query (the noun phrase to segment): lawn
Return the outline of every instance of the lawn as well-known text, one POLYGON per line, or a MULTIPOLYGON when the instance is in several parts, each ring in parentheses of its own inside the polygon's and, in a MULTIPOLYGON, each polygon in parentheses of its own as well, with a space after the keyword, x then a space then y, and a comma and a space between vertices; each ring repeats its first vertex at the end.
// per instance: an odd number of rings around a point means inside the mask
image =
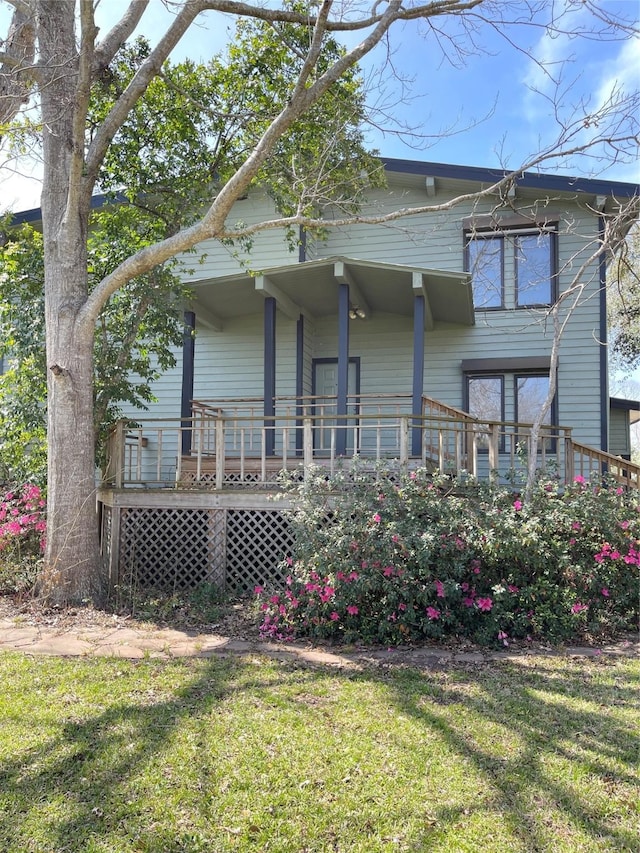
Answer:
POLYGON ((498 853, 548 851, 637 851, 640 847, 640 662, 628 659, 533 657, 468 666, 445 666, 431 671, 373 668, 357 672, 295 666, 258 657, 184 660, 61 659, 5 654, 0 659, 0 849, 5 853, 141 851, 148 853, 223 853, 227 851, 367 851, 477 851, 498 853))

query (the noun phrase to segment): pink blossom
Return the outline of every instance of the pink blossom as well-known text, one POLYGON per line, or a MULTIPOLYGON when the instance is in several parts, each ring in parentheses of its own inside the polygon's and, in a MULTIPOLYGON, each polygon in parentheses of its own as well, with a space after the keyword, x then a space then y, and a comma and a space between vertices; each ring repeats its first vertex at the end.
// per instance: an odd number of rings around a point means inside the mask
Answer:
POLYGON ((474 598, 470 596, 468 596, 463 598, 462 602, 464 606, 470 608, 474 606, 474 598))
POLYGON ((584 477, 582 475, 578 475, 574 477, 574 482, 578 484, 583 484, 586 482, 584 477))
POLYGON ((619 526, 624 530, 628 529, 630 522, 627 520, 623 520, 625 521, 620 522, 619 526))
POLYGON ((254 594, 256 595, 260 595, 264 591, 264 587, 257 584, 254 588, 254 594))
POLYGON ((572 613, 577 614, 583 611, 588 610, 588 605, 578 602, 577 602, 572 605, 571 610, 572 613))
POLYGON ((581 531, 581 526, 580 522, 577 521, 573 521, 571 526, 573 530, 579 531, 580 529, 581 531))
POLYGON ((391 537, 392 542, 396 544, 399 542, 399 535, 397 534, 393 534, 391 537))
POLYGON ((489 597, 480 598, 480 597, 476 600, 476 604, 479 610, 487 612, 491 610, 493 605, 492 599, 489 597))
POLYGON ((508 635, 507 633, 503 631, 499 631, 497 636, 498 636, 499 641, 500 639, 505 647, 509 645, 508 640, 508 635))
POLYGON ((401 603, 398 605, 398 609, 401 611, 406 611, 406 607, 407 607, 405 603, 401 603))
POLYGON ((516 500, 515 502, 514 500, 513 506, 516 511, 520 511, 522 509, 523 505, 521 501, 520 500, 516 500))
POLYGON ((354 616, 358 614, 359 612, 359 608, 355 605, 348 605, 346 609, 348 614, 354 616))
POLYGON ((349 582, 350 581, 354 581, 358 579, 359 578, 359 574, 355 571, 351 571, 348 577, 349 582))
POLYGON ((429 606, 426 609, 426 613, 429 619, 433 621, 438 620, 441 614, 439 609, 429 606))
POLYGON ((442 598, 446 597, 445 596, 444 585, 441 581, 437 580, 434 583, 436 590, 437 597, 442 598))
POLYGON ((519 587, 515 586, 516 585, 509 584, 508 587, 508 591, 513 594, 517 594, 519 591, 519 587))
POLYGON ((411 471, 409 476, 411 480, 415 480, 417 475, 415 471, 411 471))
POLYGON ((375 513, 373 517, 373 521, 376 523, 380 523, 381 522, 381 518, 380 514, 376 513, 375 513))
POLYGON ((383 573, 384 577, 391 577, 395 574, 395 570, 393 566, 388 566, 383 569, 383 573))
POLYGON ((330 619, 333 621, 338 621, 340 618, 339 614, 335 611, 332 611, 330 615, 330 619))
POLYGON ((609 588, 603 587, 601 590, 601 592, 602 596, 606 598, 610 597, 610 593, 608 589, 609 588))
POLYGON ((287 556, 286 560, 286 564, 289 566, 293 566, 293 559, 291 556, 287 556))

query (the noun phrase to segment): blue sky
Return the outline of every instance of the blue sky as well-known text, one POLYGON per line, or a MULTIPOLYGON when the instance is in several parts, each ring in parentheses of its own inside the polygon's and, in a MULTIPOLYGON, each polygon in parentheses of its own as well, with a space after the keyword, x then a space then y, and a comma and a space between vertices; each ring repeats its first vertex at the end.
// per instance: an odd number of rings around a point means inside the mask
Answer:
MULTIPOLYGON (((418 139, 402 138, 391 132, 371 132, 370 141, 385 156, 482 166, 518 167, 541 147, 553 139, 557 131, 550 102, 556 81, 561 84, 563 113, 568 116, 584 99, 596 106, 615 85, 637 90, 640 79, 640 41, 598 40, 552 32, 541 25, 541 15, 531 23, 498 29, 476 19, 472 19, 474 47, 465 57, 458 56, 447 39, 461 38, 466 50, 471 42, 454 21, 443 21, 443 33, 437 34, 423 23, 410 22, 392 31, 390 45, 381 45, 366 62, 363 70, 369 78, 382 68, 383 89, 371 91, 371 100, 382 104, 385 112, 416 128, 418 139)), ((231 17, 211 13, 203 17, 184 38, 172 58, 205 59, 223 49, 233 25, 231 17)), ((0 209, 34 207, 40 202, 37 180, 22 181, 14 172, 29 169, 26 163, 19 169, 0 161, 0 209)), ((579 158, 549 167, 563 173, 593 175, 624 181, 640 181, 638 163, 617 164, 607 169, 601 161, 579 158)), ((583 3, 544 1, 544 17, 552 10, 565 15, 558 23, 559 30, 578 30, 590 23, 583 3)), ((139 29, 153 43, 165 29, 171 15, 161 0, 152 0, 139 29)), ((603 0, 602 7, 609 13, 640 22, 640 0, 603 0)), ((99 0, 96 19, 104 31, 127 6, 127 0, 99 0)), ((0 31, 5 32, 10 8, 0 0, 0 31)), ((500 7, 510 13, 524 4, 503 2, 500 7)))

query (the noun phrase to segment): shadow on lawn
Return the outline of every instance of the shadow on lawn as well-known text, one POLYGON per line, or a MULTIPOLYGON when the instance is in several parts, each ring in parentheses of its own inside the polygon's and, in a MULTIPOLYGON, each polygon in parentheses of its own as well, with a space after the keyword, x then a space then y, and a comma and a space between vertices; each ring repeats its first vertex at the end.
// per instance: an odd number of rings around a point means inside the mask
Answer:
MULTIPOLYGON (((490 849, 490 814, 501 814, 516 846, 508 849, 531 852, 555 849, 540 838, 540 809, 552 810, 560 824, 576 826, 593 841, 589 850, 637 850, 640 838, 603 815, 588 797, 577 794, 570 780, 562 781, 549 772, 549 765, 561 760, 574 763, 599 786, 637 785, 638 733, 622 723, 606 724, 600 709, 615 705, 632 709, 637 701, 637 685, 593 678, 596 666, 565 668, 550 658, 533 667, 511 662, 428 671, 370 669, 357 674, 271 663, 262 670, 253 659, 230 658, 189 663, 144 661, 127 669, 132 686, 124 701, 75 716, 73 700, 60 709, 61 727, 36 748, 19 750, 0 769, 0 806, 5 826, 11 825, 7 853, 30 851, 149 851, 156 853, 213 853, 217 850, 346 851, 374 849, 364 838, 358 847, 324 831, 323 838, 307 837, 304 847, 289 848, 284 841, 266 844, 279 829, 264 812, 260 829, 255 815, 247 815, 244 830, 234 839, 221 824, 219 768, 214 755, 203 761, 201 751, 211 748, 210 733, 227 701, 241 699, 259 709, 256 720, 282 712, 291 719, 303 714, 310 729, 327 718, 333 685, 338 677, 357 687, 382 689, 396 714, 409 719, 419 736, 434 738, 480 776, 488 795, 482 804, 451 805, 434 802, 435 825, 409 833, 400 846, 380 846, 375 849, 429 851, 439 849, 446 838, 454 847, 456 827, 478 808, 485 810, 487 846, 460 849, 490 849), (166 809, 185 809, 171 824, 144 804, 154 797, 152 777, 140 777, 174 741, 185 725, 193 728, 192 756, 200 762, 197 771, 186 762, 181 770, 189 781, 175 778, 175 786, 185 785, 179 802, 168 800, 166 809), (190 681, 176 690, 164 683, 157 691, 135 692, 135 666, 190 672, 190 681), (505 755, 501 731, 516 735, 520 747, 505 755), (41 839, 33 835, 36 819, 44 829, 41 839), (224 842, 215 848, 216 832, 224 834, 224 842), (585 692, 585 678, 593 681, 585 692)), ((317 811, 324 795, 303 786, 292 756, 288 782, 274 778, 264 796, 275 802, 291 801, 317 811)), ((368 818, 369 801, 362 801, 362 827, 371 826, 371 837, 375 839, 375 817, 368 818)), ((164 791, 172 791, 174 768, 157 785, 164 791)), ((244 750, 257 749, 255 732, 245 743, 244 750)), ((329 721, 329 727, 349 726, 348 718, 329 721)), ((248 778, 246 786, 264 784, 264 780, 248 778)), ((112 662, 113 679, 118 678, 118 661, 112 662)), ((236 720, 232 715, 224 726, 233 730, 236 720)), ((91 662, 81 662, 77 674, 81 675, 91 662)))

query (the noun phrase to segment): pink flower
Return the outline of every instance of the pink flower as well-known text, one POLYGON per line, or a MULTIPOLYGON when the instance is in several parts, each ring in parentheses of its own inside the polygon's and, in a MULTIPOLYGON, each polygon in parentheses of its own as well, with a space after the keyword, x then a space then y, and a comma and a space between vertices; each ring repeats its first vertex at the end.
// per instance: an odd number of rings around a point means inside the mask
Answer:
POLYGON ((397 534, 393 534, 391 537, 392 542, 396 544, 399 542, 399 535, 397 534))
POLYGON ((264 591, 264 587, 257 585, 254 588, 254 594, 256 595, 260 595, 264 591))
POLYGON ((519 591, 519 587, 510 584, 509 586, 508 584, 508 591, 513 594, 517 594, 519 591))
POLYGON ((584 477, 582 475, 578 475, 574 477, 574 482, 578 484, 583 484, 586 482, 584 477))
POLYGON ((350 581, 354 581, 358 579, 359 575, 356 571, 351 571, 348 577, 349 582, 350 581))
POLYGON ((401 603, 398 605, 398 609, 401 611, 405 611, 407 606, 403 603, 401 603))
POLYGON ((383 569, 383 573, 384 577, 391 577, 395 574, 395 570, 393 566, 388 566, 383 569))
POLYGON ((516 500, 515 502, 514 500, 513 506, 516 511, 520 511, 521 510, 523 505, 521 501, 520 500, 516 500))
POLYGON ((623 520, 625 521, 620 522, 619 526, 624 530, 628 529, 630 522, 627 520, 623 520))
POLYGON ((577 602, 572 605, 571 610, 572 613, 577 614, 583 611, 588 610, 588 605, 578 602, 577 602))
POLYGON ((608 589, 609 588, 603 587, 601 590, 601 592, 602 596, 606 598, 610 597, 610 593, 608 589))
POLYGON ((464 606, 470 608, 474 606, 474 598, 469 596, 463 598, 462 602, 464 606))
POLYGON ((293 564, 293 559, 291 556, 287 556, 286 560, 286 564, 289 566, 292 566, 293 564))
POLYGON ((330 619, 333 621, 338 621, 340 618, 339 614, 335 611, 333 611, 330 615, 330 619))
POLYGON ((508 640, 508 635, 507 633, 503 631, 499 631, 497 636, 498 636, 499 641, 500 639, 505 647, 509 645, 508 640))
POLYGON ((376 523, 380 523, 381 521, 381 517, 377 512, 373 517, 373 521, 376 523))
POLYGON ((486 597, 484 598, 479 598, 476 600, 476 604, 479 610, 487 612, 491 610, 493 603, 491 597, 486 597))
POLYGON ((439 609, 429 606, 426 609, 426 613, 429 619, 434 621, 439 619, 441 614, 439 609))
POLYGON ((354 616, 358 614, 359 612, 359 608, 355 605, 348 605, 346 609, 348 614, 354 616))
POLYGON ((442 582, 438 580, 437 579, 434 583, 436 590, 437 597, 441 598, 445 597, 445 595, 444 586, 442 582))
POLYGON ((574 521, 571 526, 573 530, 581 530, 581 526, 580 522, 576 521, 574 521))

